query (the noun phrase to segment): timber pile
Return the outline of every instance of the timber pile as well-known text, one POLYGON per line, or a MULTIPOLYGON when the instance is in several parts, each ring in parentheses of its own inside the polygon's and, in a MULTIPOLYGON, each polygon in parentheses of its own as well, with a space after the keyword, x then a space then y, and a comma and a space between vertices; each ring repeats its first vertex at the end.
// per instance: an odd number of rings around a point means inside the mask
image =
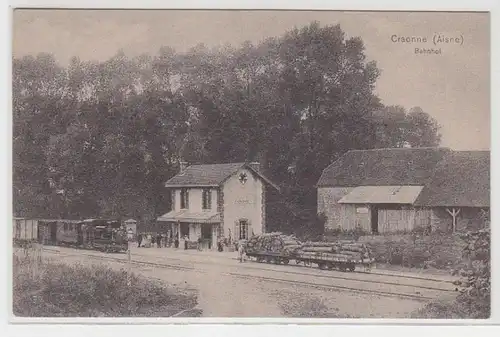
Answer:
POLYGON ((301 243, 293 236, 285 235, 280 232, 273 232, 260 235, 253 236, 248 242, 246 246, 247 253, 257 252, 266 253, 271 253, 283 255, 289 255, 293 253, 297 250, 301 248, 301 243))
POLYGON ((370 249, 366 244, 352 241, 341 240, 336 242, 308 242, 302 245, 301 249, 297 252, 300 258, 311 259, 318 259, 336 261, 351 261, 361 263, 370 261, 372 256, 370 249))

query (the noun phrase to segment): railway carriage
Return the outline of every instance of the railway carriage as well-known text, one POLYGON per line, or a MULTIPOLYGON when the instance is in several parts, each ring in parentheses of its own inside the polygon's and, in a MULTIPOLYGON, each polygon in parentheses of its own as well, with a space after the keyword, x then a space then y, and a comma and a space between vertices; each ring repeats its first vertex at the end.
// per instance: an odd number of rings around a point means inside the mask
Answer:
POLYGON ((31 242, 37 242, 46 245, 51 245, 68 246, 100 250, 111 252, 121 252, 128 250, 128 244, 126 232, 122 229, 119 221, 98 219, 89 219, 81 221, 77 220, 49 219, 37 219, 13 218, 13 240, 15 245, 24 245, 31 242))

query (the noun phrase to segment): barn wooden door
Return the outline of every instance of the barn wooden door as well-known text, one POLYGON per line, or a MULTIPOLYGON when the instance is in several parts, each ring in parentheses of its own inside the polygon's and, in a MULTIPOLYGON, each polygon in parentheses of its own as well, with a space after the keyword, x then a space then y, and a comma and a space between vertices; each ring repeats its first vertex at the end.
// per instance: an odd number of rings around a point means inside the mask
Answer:
POLYGON ((372 233, 376 234, 379 233, 378 216, 378 210, 377 206, 374 206, 372 205, 370 210, 371 214, 371 229, 372 233))

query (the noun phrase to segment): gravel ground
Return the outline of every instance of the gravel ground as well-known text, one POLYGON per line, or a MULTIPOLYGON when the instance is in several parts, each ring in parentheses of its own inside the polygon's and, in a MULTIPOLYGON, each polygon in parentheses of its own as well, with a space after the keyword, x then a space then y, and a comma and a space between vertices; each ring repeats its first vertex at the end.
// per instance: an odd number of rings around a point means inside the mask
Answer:
MULTIPOLYGON (((201 313, 205 317, 282 317, 347 318, 351 317, 362 318, 401 318, 408 317, 410 313, 422 307, 426 302, 407 299, 341 291, 332 291, 256 279, 250 275, 263 275, 263 271, 251 270, 252 265, 260 266, 253 262, 241 263, 225 257, 225 263, 221 257, 208 254, 207 255, 177 252, 162 252, 163 249, 142 249, 132 251, 136 253, 134 259, 144 261, 171 263, 194 268, 194 270, 179 270, 132 265, 133 272, 158 279, 188 291, 197 290, 198 302, 194 316, 201 313), (245 273, 248 277, 236 277, 229 274, 234 272, 245 273), (171 259, 177 259, 177 263, 173 263, 171 259)), ((121 263, 98 260, 84 256, 62 258, 69 263, 104 263, 115 268, 124 268, 121 263)), ((318 280, 314 275, 301 275, 301 279, 324 283, 325 279, 318 280)), ((63 252, 78 254, 77 250, 58 248, 63 252)), ((283 277, 292 277, 275 270, 274 274, 283 277)), ((366 274, 351 274, 358 278, 366 274)), ((109 256, 126 258, 122 255, 108 255, 109 256)), ((280 269, 286 266, 268 266, 280 269)), ((344 280, 346 284, 354 281, 344 280)), ((331 282, 337 283, 342 281, 335 280, 331 282)))

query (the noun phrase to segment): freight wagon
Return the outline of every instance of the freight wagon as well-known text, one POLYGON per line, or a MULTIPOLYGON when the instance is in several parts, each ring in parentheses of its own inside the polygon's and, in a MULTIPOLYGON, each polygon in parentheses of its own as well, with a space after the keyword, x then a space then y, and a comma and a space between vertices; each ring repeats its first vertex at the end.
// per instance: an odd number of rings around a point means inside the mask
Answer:
POLYGON ((31 242, 36 242, 47 245, 69 246, 107 251, 115 251, 119 252, 128 250, 128 241, 126 236, 126 232, 121 229, 121 225, 118 221, 97 219, 90 219, 82 221, 78 220, 50 219, 36 219, 14 218, 13 222, 13 236, 14 244, 21 245, 31 242))
POLYGON ((295 261, 296 264, 310 265, 315 264, 321 269, 338 269, 341 271, 354 271, 357 265, 362 265, 369 268, 375 260, 372 258, 363 258, 365 259, 339 257, 332 254, 324 253, 307 254, 306 252, 301 252, 286 254, 281 254, 276 252, 252 251, 245 254, 249 257, 255 258, 257 262, 262 263, 264 262, 278 264, 283 264, 288 265, 291 261, 295 261))
POLYGON ((39 219, 13 218, 13 238, 15 243, 36 242, 44 244, 71 243, 76 243, 76 240, 73 234, 78 223, 78 220, 47 219, 39 219))
POLYGON ((321 269, 338 269, 342 271, 354 271, 357 265, 363 265, 368 270, 374 262, 371 252, 368 246, 350 241, 326 242, 315 242, 301 243, 293 237, 280 235, 282 233, 271 233, 253 237, 250 239, 245 250, 247 256, 251 258, 255 258, 257 262, 262 263, 263 262, 288 265, 293 260, 298 264, 310 265, 315 264, 321 269))

